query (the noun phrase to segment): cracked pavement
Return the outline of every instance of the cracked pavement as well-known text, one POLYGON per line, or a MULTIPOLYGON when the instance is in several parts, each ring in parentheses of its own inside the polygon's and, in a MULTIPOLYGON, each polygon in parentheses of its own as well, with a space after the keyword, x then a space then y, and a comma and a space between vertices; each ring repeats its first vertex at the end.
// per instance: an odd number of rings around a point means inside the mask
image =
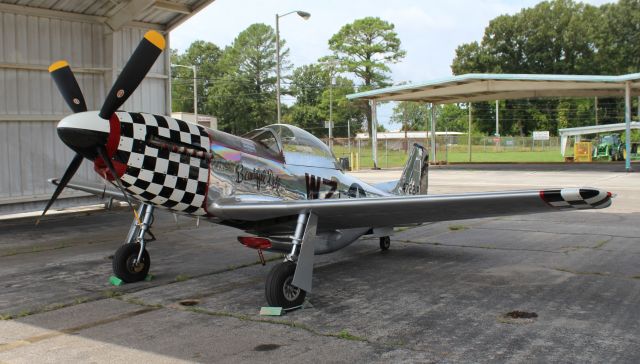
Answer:
MULTIPOLYGON (((259 308, 264 305, 264 278, 278 256, 267 253, 267 267, 259 265, 256 252, 241 246, 235 239, 240 231, 203 222, 196 229, 195 220, 158 212, 153 231, 158 240, 150 244, 153 281, 114 287, 107 282, 111 271, 110 257, 126 235, 131 214, 124 210, 51 216, 35 228, 31 219, 0 221, 0 349, 0 363, 149 361, 169 362, 639 362, 640 354, 637 349, 640 289, 640 218, 638 214, 640 174, 581 171, 452 170, 444 168, 430 171, 430 193, 436 193, 585 185, 607 188, 618 194, 613 207, 602 211, 579 211, 435 223, 396 232, 389 252, 379 252, 377 239, 363 238, 344 250, 316 258, 313 294, 308 298, 313 306, 278 317, 259 316, 259 308), (516 310, 534 312, 539 316, 533 319, 504 319, 505 313, 516 310), (198 300, 198 305, 186 307, 178 303, 186 299, 198 300)), ((357 176, 372 182, 397 178, 399 171, 358 172, 357 176)))

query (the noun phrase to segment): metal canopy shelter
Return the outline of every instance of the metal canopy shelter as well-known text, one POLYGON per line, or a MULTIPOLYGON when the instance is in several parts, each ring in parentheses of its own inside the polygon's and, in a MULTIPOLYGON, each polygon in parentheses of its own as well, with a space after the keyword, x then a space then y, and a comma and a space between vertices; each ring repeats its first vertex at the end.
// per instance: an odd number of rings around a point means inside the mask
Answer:
MULTIPOLYGON (((463 103, 498 100, 555 97, 625 97, 625 120, 627 136, 630 132, 631 112, 631 95, 640 95, 640 73, 619 76, 578 75, 496 74, 467 74, 429 81, 421 84, 396 86, 347 95, 348 99, 370 100, 373 111, 373 122, 372 133, 374 165, 377 165, 375 145, 377 121, 375 109, 378 101, 414 101, 434 104, 463 103)), ((627 157, 626 162, 626 169, 630 171, 630 140, 626 138, 627 157)), ((435 134, 432 134, 432 158, 435 157, 435 134)), ((432 111, 432 122, 431 129, 435 130, 436 122, 432 111)))

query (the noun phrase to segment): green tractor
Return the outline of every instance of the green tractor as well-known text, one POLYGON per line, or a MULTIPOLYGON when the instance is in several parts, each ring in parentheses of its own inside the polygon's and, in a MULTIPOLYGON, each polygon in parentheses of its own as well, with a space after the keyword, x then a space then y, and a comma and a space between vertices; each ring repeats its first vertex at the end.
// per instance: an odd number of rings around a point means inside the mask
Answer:
POLYGON ((600 138, 600 142, 595 146, 593 153, 593 159, 604 159, 612 161, 624 160, 625 156, 625 147, 620 137, 620 134, 608 134, 610 135, 605 135, 600 138))

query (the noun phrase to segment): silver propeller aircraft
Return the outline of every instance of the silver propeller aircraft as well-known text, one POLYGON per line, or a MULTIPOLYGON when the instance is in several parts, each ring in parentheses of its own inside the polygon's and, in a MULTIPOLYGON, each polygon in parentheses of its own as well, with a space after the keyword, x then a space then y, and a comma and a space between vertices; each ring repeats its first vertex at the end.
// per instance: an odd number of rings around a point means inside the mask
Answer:
POLYGON ((284 253, 284 261, 274 266, 268 274, 266 282, 266 299, 269 305, 289 308, 301 305, 307 292, 311 292, 314 255, 334 252, 347 246, 366 234, 379 237, 381 250, 388 250, 393 228, 428 222, 535 213, 565 209, 605 208, 611 204, 611 193, 595 188, 574 188, 443 195, 427 195, 427 176, 428 158, 426 150, 415 144, 399 181, 372 186, 342 172, 330 149, 310 133, 291 125, 275 124, 255 130, 241 137, 160 115, 117 111, 141 82, 165 46, 164 38, 156 31, 148 31, 110 90, 100 111, 88 111, 82 93, 67 62, 59 61, 52 64, 49 70, 65 101, 75 113, 61 120, 56 128, 61 140, 77 153, 61 180, 50 180, 58 186, 43 212, 43 216, 65 187, 72 188, 125 201, 136 200, 140 204, 125 242, 113 256, 113 273, 125 282, 135 282, 146 278, 151 261, 145 245, 154 237, 149 230, 153 222, 153 212, 156 207, 242 229, 252 235, 237 238, 244 246, 264 251, 284 253), (95 171, 118 190, 68 183, 85 158, 93 162, 95 171))

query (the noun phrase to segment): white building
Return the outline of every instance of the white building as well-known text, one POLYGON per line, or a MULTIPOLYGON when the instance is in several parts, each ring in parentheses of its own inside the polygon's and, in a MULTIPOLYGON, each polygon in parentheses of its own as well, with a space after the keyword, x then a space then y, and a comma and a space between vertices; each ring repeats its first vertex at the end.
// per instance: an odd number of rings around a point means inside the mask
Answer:
POLYGON ((198 118, 197 122, 196 122, 194 113, 178 112, 174 112, 170 114, 172 118, 182 120, 187 122, 194 123, 212 129, 217 130, 217 119, 215 116, 198 114, 198 118))

